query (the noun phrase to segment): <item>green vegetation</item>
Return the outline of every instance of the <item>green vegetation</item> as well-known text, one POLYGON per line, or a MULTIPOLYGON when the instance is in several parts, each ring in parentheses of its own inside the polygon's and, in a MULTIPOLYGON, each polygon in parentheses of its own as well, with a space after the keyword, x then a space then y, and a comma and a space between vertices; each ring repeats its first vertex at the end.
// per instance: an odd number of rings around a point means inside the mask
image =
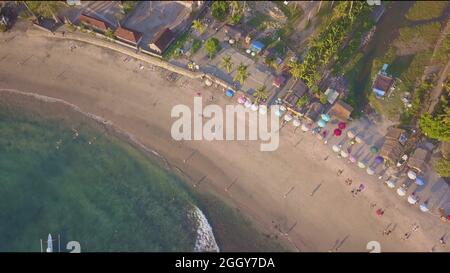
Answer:
POLYGON ((299 6, 295 3, 290 3, 288 6, 284 5, 282 1, 275 1, 275 3, 277 6, 283 13, 288 19, 289 23, 293 23, 296 21, 303 15, 303 11, 300 6, 299 6))
POLYGON ((254 16, 247 22, 248 25, 259 30, 265 30, 267 26, 268 22, 270 22, 272 21, 270 17, 257 11, 256 11, 254 16))
POLYGON ((450 60, 450 33, 448 32, 447 32, 442 42, 437 49, 434 56, 433 57, 432 61, 436 63, 440 63, 444 64, 449 58, 450 60))
POLYGON ((206 25, 204 25, 201 21, 197 19, 198 20, 194 20, 192 24, 192 28, 198 31, 199 34, 202 34, 206 29, 206 25))
POLYGON ((133 10, 138 4, 141 1, 120 1, 121 3, 122 12, 125 14, 127 14, 133 10))
POLYGON ((214 1, 211 6, 212 16, 218 20, 223 21, 225 20, 229 12, 230 6, 229 8, 229 3, 226 1, 214 1))
POLYGON ((415 55, 412 60, 407 70, 401 74, 400 78, 401 78, 405 85, 408 89, 412 89, 414 86, 417 80, 420 80, 425 68, 430 61, 431 59, 431 51, 427 50, 427 51, 420 52, 415 55))
POLYGON ((304 95, 297 101, 296 106, 299 108, 301 108, 308 104, 310 101, 309 97, 306 95, 304 95))
POLYGON ((7 29, 5 25, 1 24, 0 25, 0 32, 6 32, 7 29))
POLYGON ((444 10, 448 3, 447 1, 416 1, 414 5, 409 9, 405 16, 408 20, 414 21, 425 20, 433 19, 441 16, 444 10))
POLYGON ((162 57, 166 60, 168 60, 172 58, 176 58, 180 57, 182 49, 183 49, 184 45, 188 39, 189 37, 189 30, 184 33, 178 36, 175 40, 164 53, 162 57))
POLYGON ((62 1, 24 1, 24 3, 26 7, 30 12, 36 16, 40 16, 44 18, 51 19, 55 19, 53 20, 58 21, 56 15, 59 9, 65 6, 64 2, 62 1))
POLYGON ((233 79, 234 81, 238 81, 242 86, 247 78, 248 78, 249 74, 247 70, 248 67, 242 63, 241 62, 237 69, 235 77, 233 79))
POLYGON ((108 28, 105 32, 105 36, 109 38, 114 40, 116 38, 114 34, 114 31, 110 28, 108 28))
POLYGON ((256 98, 255 103, 258 104, 259 104, 264 101, 269 97, 269 95, 266 89, 266 86, 262 86, 258 88, 257 88, 253 94, 254 97, 256 98))
POLYGON ((235 25, 239 23, 241 20, 244 14, 243 5, 242 7, 238 1, 229 1, 231 9, 231 15, 229 21, 229 22, 231 25, 235 25))
POLYGON ((229 74, 231 73, 233 64, 231 60, 231 56, 225 56, 222 58, 221 65, 227 72, 229 74))
POLYGON ((423 115, 420 119, 419 124, 420 128, 424 134, 428 137, 444 142, 450 141, 450 107, 447 107, 444 112, 444 113, 436 115, 434 117, 427 113, 423 115))
POLYGON ((440 158, 435 162, 434 166, 433 166, 436 172, 442 177, 450 177, 450 160, 446 158, 440 158))
POLYGON ((323 69, 329 62, 339 49, 348 33, 351 31, 355 19, 365 14, 371 10, 371 8, 363 2, 358 2, 338 2, 333 10, 332 15, 327 27, 316 37, 310 41, 307 53, 302 63, 290 63, 291 73, 295 78, 303 80, 307 86, 311 88, 321 77, 321 72, 323 69))
POLYGON ((75 25, 69 22, 67 23, 65 23, 65 27, 71 32, 75 32, 77 29, 75 25))
POLYGON ((201 48, 202 44, 202 42, 200 40, 196 39, 193 40, 191 51, 193 55, 194 54, 201 48))
POLYGON ((412 95, 412 100, 411 102, 412 106, 402 113, 401 118, 401 123, 405 125, 412 125, 420 113, 420 111, 422 108, 423 102, 427 99, 429 92, 429 90, 433 87, 432 84, 425 82, 421 82, 421 84, 414 91, 412 95))
POLYGON ((205 49, 210 59, 214 58, 216 54, 220 49, 220 44, 218 39, 211 37, 207 39, 205 43, 205 49))
POLYGON ((325 104, 324 105, 328 103, 328 97, 323 93, 322 92, 319 96, 319 100, 321 104, 325 104))
POLYGON ((412 42, 413 44, 419 41, 423 43, 427 43, 428 46, 433 46, 439 37, 441 29, 441 24, 438 22, 433 22, 431 23, 418 25, 413 27, 404 27, 399 29, 399 35, 394 43, 398 45, 403 46, 401 45, 410 46, 412 42))

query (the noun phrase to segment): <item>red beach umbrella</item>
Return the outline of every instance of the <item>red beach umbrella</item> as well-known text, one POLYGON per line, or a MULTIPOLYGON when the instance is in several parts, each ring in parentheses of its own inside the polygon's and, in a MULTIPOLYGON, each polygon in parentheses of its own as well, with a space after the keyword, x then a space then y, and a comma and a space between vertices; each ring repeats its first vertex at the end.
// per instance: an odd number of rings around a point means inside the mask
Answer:
POLYGON ((334 130, 334 135, 336 136, 340 136, 342 133, 341 129, 337 128, 334 130))
POLYGON ((346 123, 344 122, 339 122, 338 124, 338 128, 342 130, 346 128, 346 123))

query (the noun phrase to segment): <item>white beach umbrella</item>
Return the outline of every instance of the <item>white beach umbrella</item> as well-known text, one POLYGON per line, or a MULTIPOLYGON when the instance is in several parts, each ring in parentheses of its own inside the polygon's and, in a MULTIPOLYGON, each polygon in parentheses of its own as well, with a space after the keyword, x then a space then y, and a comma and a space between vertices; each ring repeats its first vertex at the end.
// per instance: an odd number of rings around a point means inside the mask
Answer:
POLYGON ((246 100, 244 104, 244 105, 246 108, 250 108, 252 106, 252 102, 250 100, 246 100))
POLYGON ((293 122, 293 126, 295 127, 299 127, 301 124, 300 120, 296 119, 294 119, 293 122))
POLYGON ((304 123, 303 123, 301 127, 302 130, 305 131, 305 132, 310 130, 311 129, 311 125, 304 123))
POLYGON ((415 172, 411 170, 409 170, 407 174, 408 177, 413 180, 416 179, 417 176, 415 172))
POLYGON ((391 179, 385 182, 388 187, 391 188, 395 188, 395 181, 391 179))
POLYGON ((422 203, 420 206, 420 210, 423 212, 428 212, 429 210, 429 209, 426 203, 422 203))
POLYGON ((366 167, 365 163, 361 161, 360 161, 357 163, 358 167, 362 169, 366 167))
POLYGON ((347 134, 348 138, 354 138, 355 137, 355 133, 351 130, 347 131, 347 134))
POLYGON ((375 173, 375 171, 371 168, 369 167, 368 166, 366 170, 367 174, 372 175, 376 174, 375 173))
POLYGON ((287 110, 285 106, 281 105, 280 108, 280 110, 284 112, 285 111, 287 110))
POLYGON ((341 150, 339 146, 335 145, 333 145, 332 148, 333 151, 337 153, 341 151, 339 150, 341 150))
POLYGON ((291 114, 289 113, 287 113, 286 115, 285 113, 284 120, 288 122, 292 120, 293 118, 291 114))
POLYGON ((252 104, 251 106, 251 110, 255 112, 258 111, 258 105, 256 104, 252 104))
POLYGON ((406 194, 406 189, 403 187, 399 187, 397 190, 397 194, 400 196, 405 196, 406 194))
POLYGON ((362 143, 363 141, 361 137, 360 136, 356 136, 355 139, 356 142, 358 143, 362 143))
POLYGON ((267 106, 263 105, 260 105, 259 108, 259 113, 263 115, 265 115, 267 112, 267 106))
POLYGON ((345 150, 341 150, 341 152, 340 153, 343 158, 347 158, 349 155, 345 150))
POLYGON ((415 195, 410 195, 408 198, 408 203, 413 204, 413 205, 417 203, 418 199, 415 195))

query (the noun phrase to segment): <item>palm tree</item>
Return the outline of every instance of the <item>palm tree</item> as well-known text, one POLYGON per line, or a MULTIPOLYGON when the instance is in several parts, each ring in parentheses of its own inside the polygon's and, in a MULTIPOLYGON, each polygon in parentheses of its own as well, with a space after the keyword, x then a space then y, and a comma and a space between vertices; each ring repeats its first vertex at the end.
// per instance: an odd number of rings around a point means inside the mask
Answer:
POLYGON ((198 20, 194 20, 193 23, 192 28, 193 28, 199 32, 201 34, 205 31, 206 27, 201 21, 197 19, 198 20))
POLYGON ((226 69, 227 73, 230 74, 232 69, 233 64, 231 60, 231 57, 229 56, 224 56, 222 59, 222 64, 221 62, 222 67, 226 69))
POLYGON ((266 100, 267 99, 269 95, 267 91, 266 90, 266 86, 262 86, 256 89, 254 94, 252 95, 256 98, 255 103, 258 104, 262 101, 266 100))
POLYGON ((240 82, 241 85, 243 85, 243 84, 248 77, 249 75, 247 71, 247 69, 248 67, 242 63, 241 62, 239 66, 238 66, 236 74, 233 80, 236 81, 240 82))

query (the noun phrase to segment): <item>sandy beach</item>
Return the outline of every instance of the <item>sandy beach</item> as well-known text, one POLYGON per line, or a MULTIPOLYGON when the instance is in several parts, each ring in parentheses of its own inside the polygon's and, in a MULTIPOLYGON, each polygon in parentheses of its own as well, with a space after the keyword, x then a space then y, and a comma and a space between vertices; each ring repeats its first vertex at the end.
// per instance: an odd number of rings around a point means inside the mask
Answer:
POLYGON ((332 155, 331 149, 309 133, 295 132, 291 124, 281 130, 280 147, 275 152, 260 152, 260 141, 174 141, 169 134, 173 120, 170 116, 172 106, 179 104, 192 105, 195 94, 202 91, 204 105, 211 103, 208 98, 214 94, 216 105, 235 104, 235 99, 229 99, 216 89, 204 87, 200 81, 181 78, 175 82, 169 82, 166 78, 167 73, 132 59, 124 62, 126 56, 115 52, 83 43, 39 37, 28 37, 22 32, 11 32, 0 36, 0 89, 13 89, 61 99, 77 106, 83 111, 105 118, 121 129, 135 136, 140 142, 161 154, 177 169, 181 170, 180 175, 198 191, 212 193, 231 206, 236 207, 268 233, 277 234, 291 251, 367 251, 366 246, 369 241, 380 241, 382 252, 395 251, 429 251, 436 245, 436 251, 449 251, 439 245, 439 238, 449 230, 448 223, 443 223, 435 216, 423 213, 391 192, 376 178, 332 155), (368 188, 355 199, 351 194, 351 188, 345 184, 345 178, 351 178, 355 184, 364 183, 368 188), (414 223, 420 224, 420 229, 414 232, 408 240, 401 240, 402 235, 410 231, 414 223), (371 206, 373 202, 386 211, 382 217, 378 217, 371 206), (383 236, 383 230, 390 224, 396 228, 390 236, 383 236), (338 177, 335 172, 344 168, 344 173, 338 177), (322 159, 329 154, 328 161, 322 159), (71 50, 71 44, 77 47, 71 50))

